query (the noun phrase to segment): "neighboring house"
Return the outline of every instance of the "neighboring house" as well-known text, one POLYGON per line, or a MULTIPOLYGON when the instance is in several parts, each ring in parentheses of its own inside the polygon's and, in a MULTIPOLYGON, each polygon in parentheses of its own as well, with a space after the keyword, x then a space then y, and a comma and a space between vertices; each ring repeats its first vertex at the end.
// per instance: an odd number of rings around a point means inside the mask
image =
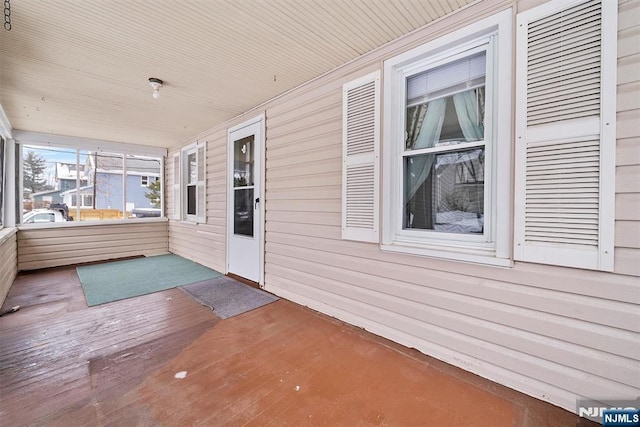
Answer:
POLYGON ((60 203, 64 202, 64 195, 68 190, 76 188, 79 177, 81 187, 87 185, 87 177, 85 171, 85 165, 79 165, 79 168, 75 163, 63 162, 56 162, 54 182, 55 189, 37 192, 30 195, 30 199, 32 200, 34 209, 46 207, 52 203, 60 203))
POLYGON ((76 165, 75 163, 61 162, 56 162, 55 181, 55 185, 58 190, 62 192, 76 188, 78 184, 78 177, 80 182, 80 187, 87 185, 88 179, 86 171, 86 165, 76 165))
POLYGON ((63 198, 62 191, 57 189, 55 190, 51 190, 43 191, 31 194, 30 197, 33 203, 33 208, 43 208, 48 206, 52 203, 63 203, 63 198))
POLYGON ((93 186, 85 186, 80 188, 79 190, 73 189, 60 193, 60 195, 62 198, 62 202, 66 204, 70 208, 74 208, 78 207, 78 197, 80 202, 79 208, 89 209, 93 208, 93 186))
MULTIPOLYGON (((150 192, 149 185, 159 179, 160 166, 158 162, 139 158, 127 159, 126 180, 126 201, 123 197, 123 164, 121 156, 114 156, 107 153, 101 153, 96 156, 91 154, 87 156, 88 160, 86 167, 87 179, 90 184, 80 189, 80 208, 93 208, 93 200, 95 196, 95 209, 114 209, 123 210, 124 205, 128 212, 135 208, 150 208, 154 207, 149 199, 144 195, 150 192)), ((77 207, 78 191, 73 189, 63 193, 64 202, 71 208, 77 207)))

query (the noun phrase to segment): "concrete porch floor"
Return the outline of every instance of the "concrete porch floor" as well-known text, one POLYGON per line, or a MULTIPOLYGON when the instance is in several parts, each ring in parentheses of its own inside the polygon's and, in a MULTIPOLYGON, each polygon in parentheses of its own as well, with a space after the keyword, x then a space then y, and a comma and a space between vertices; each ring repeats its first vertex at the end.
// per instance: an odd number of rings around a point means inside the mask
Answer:
POLYGON ((281 300, 224 321, 180 291, 175 289, 88 308, 74 267, 68 267, 18 275, 2 308, 22 305, 19 312, 0 318, 0 425, 32 425, 89 426, 104 425, 143 426, 175 425, 236 426, 328 425, 333 426, 558 426, 595 425, 575 415, 293 303, 281 300))

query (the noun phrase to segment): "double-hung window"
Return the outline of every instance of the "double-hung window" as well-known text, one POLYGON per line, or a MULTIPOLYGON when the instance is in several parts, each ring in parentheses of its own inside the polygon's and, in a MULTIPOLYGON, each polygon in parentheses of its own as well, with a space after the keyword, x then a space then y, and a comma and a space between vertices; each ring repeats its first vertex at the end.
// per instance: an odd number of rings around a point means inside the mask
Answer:
MULTIPOLYGON (((181 211, 185 214, 182 219, 199 223, 206 222, 206 143, 207 142, 203 141, 184 148, 181 153, 182 159, 182 200, 181 211)), ((178 165, 174 163, 174 176, 179 176, 180 172, 178 165)), ((174 193, 176 197, 180 197, 180 191, 174 193)), ((177 209, 175 213, 180 212, 177 209)))
POLYGON ((444 64, 423 71, 406 78, 405 139, 401 156, 403 181, 402 230, 428 230, 440 233, 450 233, 477 237, 485 235, 485 207, 489 207, 485 200, 485 170, 487 149, 485 140, 486 76, 487 43, 470 52, 462 52, 459 59, 449 60, 444 64))
POLYGON ((159 177, 157 176, 141 176, 141 186, 146 188, 147 187, 150 185, 154 184, 155 182, 159 181, 159 177))
POLYGON ((383 249, 478 262, 508 264, 509 210, 511 93, 510 14, 505 12, 482 21, 477 25, 457 31, 385 62, 384 149, 383 249))

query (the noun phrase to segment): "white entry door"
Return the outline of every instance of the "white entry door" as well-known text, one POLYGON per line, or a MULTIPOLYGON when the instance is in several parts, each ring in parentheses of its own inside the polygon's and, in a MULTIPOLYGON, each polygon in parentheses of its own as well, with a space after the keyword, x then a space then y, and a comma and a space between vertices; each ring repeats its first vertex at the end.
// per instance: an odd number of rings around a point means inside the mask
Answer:
POLYGON ((262 249, 263 201, 261 197, 262 185, 262 178, 263 117, 261 116, 229 130, 228 145, 228 199, 227 208, 228 252, 227 256, 228 264, 228 272, 259 283, 262 271, 262 249))

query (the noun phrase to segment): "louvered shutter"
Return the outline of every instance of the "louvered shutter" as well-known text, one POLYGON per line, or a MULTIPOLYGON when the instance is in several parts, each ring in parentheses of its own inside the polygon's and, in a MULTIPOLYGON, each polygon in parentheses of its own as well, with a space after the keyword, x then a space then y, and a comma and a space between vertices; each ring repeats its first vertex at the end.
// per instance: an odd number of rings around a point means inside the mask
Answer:
POLYGON ((196 203, 197 216, 196 220, 198 223, 202 223, 206 222, 206 141, 201 141, 197 143, 197 152, 196 156, 197 168, 197 180, 196 191, 197 205, 196 203))
POLYGON ((181 208, 182 202, 180 196, 181 193, 180 188, 181 179, 180 174, 180 154, 178 153, 173 156, 173 207, 172 218, 179 220, 181 219, 181 208))
POLYGON ((615 169, 615 126, 616 2, 556 0, 518 15, 517 86, 516 99, 517 129, 516 158, 516 220, 514 258, 518 260, 608 271, 613 270, 614 179, 615 169))
POLYGON ((370 242, 379 242, 379 196, 378 192, 379 170, 379 107, 380 99, 379 92, 380 82, 379 71, 343 85, 343 168, 342 191, 342 239, 370 242))

